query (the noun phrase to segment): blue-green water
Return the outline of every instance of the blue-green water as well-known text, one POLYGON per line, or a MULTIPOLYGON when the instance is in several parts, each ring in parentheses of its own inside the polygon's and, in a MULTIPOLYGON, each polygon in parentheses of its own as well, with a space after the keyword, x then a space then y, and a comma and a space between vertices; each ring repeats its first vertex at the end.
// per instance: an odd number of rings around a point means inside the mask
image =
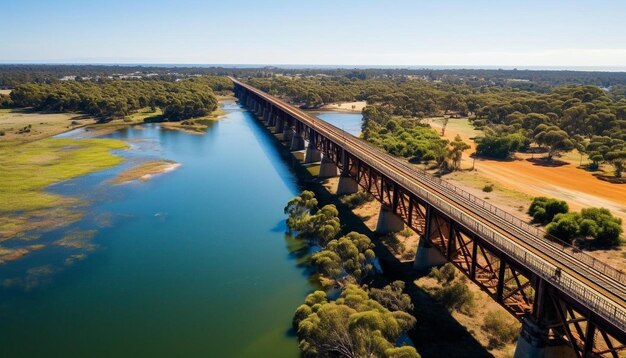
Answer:
POLYGON ((312 288, 305 273, 289 249, 294 243, 285 238, 283 207, 299 190, 297 179, 281 158, 271 139, 248 112, 231 103, 225 107, 229 114, 202 135, 160 129, 159 125, 148 125, 121 130, 107 136, 128 141, 134 148, 121 154, 129 157, 127 166, 148 158, 170 159, 182 164, 176 171, 156 176, 148 181, 115 186, 105 183, 125 166, 97 173, 53 186, 52 191, 85 197, 90 200, 86 217, 69 226, 46 234, 39 241, 52 242, 69 233, 82 234, 97 230, 89 243, 96 247, 75 249, 51 245, 16 262, 0 266, 0 280, 6 287, 0 290, 0 357, 298 357, 297 342, 289 332, 293 312, 312 288))
POLYGON ((332 112, 315 112, 314 114, 319 118, 337 127, 342 129, 347 132, 356 136, 360 135, 362 124, 362 114, 358 113, 332 112))

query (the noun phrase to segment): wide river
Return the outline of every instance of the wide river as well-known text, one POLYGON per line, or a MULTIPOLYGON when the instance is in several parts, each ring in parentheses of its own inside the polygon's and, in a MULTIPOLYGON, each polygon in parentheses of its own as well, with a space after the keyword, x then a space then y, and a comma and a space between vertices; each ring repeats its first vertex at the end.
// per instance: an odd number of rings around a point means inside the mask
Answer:
MULTIPOLYGON (((297 343, 290 329, 293 312, 312 288, 307 273, 291 250, 298 244, 285 235, 283 207, 300 190, 298 179, 283 160, 269 135, 247 112, 232 102, 224 104, 227 115, 201 135, 165 130, 154 124, 124 129, 105 136, 127 141, 133 148, 119 153, 129 159, 122 166, 55 185, 49 190, 88 199, 87 215, 73 224, 46 234, 44 240, 51 242, 67 235, 90 238, 83 247, 70 250, 52 245, 29 255, 23 260, 0 266, 0 282, 9 282, 14 277, 20 278, 21 285, 0 289, 0 357, 298 357, 297 343), (181 164, 180 168, 147 181, 112 186, 106 182, 124 169, 140 161, 153 158, 173 160, 181 164)), ((353 132, 360 131, 361 115, 326 113, 320 116, 353 132)), ((68 136, 81 136, 79 131, 68 136)))

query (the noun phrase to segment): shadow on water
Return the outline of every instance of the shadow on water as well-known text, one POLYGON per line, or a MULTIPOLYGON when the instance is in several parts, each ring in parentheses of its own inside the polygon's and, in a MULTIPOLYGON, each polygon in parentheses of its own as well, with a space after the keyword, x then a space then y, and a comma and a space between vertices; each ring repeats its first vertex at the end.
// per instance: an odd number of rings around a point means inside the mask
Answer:
MULTIPOLYGON (((438 304, 421 288, 413 282, 420 276, 412 268, 412 264, 401 262, 381 244, 376 239, 380 236, 368 228, 362 220, 340 201, 339 197, 328 192, 323 185, 322 181, 312 176, 300 162, 294 158, 291 153, 278 138, 268 132, 266 127, 258 121, 253 121, 252 125, 261 130, 279 150, 281 158, 298 178, 301 190, 305 189, 313 191, 316 195, 320 206, 332 204, 337 207, 342 225, 342 235, 355 230, 372 238, 375 245, 375 252, 379 260, 384 273, 382 280, 376 280, 372 286, 381 286, 391 281, 400 280, 405 282, 406 292, 411 296, 415 309, 413 313, 417 320, 417 326, 408 334, 423 358, 436 358, 444 356, 465 357, 493 357, 462 325, 458 323, 446 308, 438 304)), ((287 247, 291 255, 295 260, 298 267, 302 267, 311 280, 315 283, 313 271, 308 263, 311 252, 303 241, 286 234, 285 238, 287 247)), ((296 335, 292 326, 286 333, 290 337, 296 335)))

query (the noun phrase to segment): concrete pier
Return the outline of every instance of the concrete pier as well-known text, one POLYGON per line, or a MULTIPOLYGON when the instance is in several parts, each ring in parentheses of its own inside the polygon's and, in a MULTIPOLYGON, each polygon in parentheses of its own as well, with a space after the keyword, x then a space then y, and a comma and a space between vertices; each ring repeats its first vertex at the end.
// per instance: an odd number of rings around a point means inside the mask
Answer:
POLYGON ((309 143, 309 144, 306 149, 304 160, 304 163, 311 163, 320 162, 321 160, 322 154, 320 150, 319 150, 309 143))
POLYGON ((447 262, 446 258, 434 247, 428 241, 425 237, 421 236, 419 240, 414 263, 414 267, 417 271, 422 272, 426 272, 433 267, 442 266, 447 262))
POLYGON ((293 151, 297 151, 304 150, 305 148, 305 143, 304 136, 300 133, 294 133, 294 134, 291 141, 290 150, 293 151))
POLYGON ((385 205, 381 205, 381 207, 376 228, 376 232, 383 234, 394 232, 398 232, 404 229, 404 223, 401 217, 392 212, 391 208, 389 208, 385 205))
POLYGON ((522 330, 517 342, 514 358, 524 358, 528 357, 539 358, 573 358, 577 356, 574 351, 566 342, 560 341, 548 341, 548 329, 533 323, 531 318, 525 318, 522 323, 522 330))
POLYGON ((319 172, 318 176, 321 178, 327 178, 334 177, 338 175, 338 168, 332 160, 328 159, 324 156, 321 161, 319 172))
POLYGON ((357 181, 352 178, 348 176, 342 175, 339 178, 339 180, 336 194, 339 195, 343 195, 352 194, 357 192, 359 187, 357 181))
POLYGON ((291 126, 286 125, 282 133, 283 135, 283 141, 291 142, 295 132, 291 126))
POLYGON ((278 118, 277 121, 275 128, 274 133, 281 133, 284 131, 285 125, 285 120, 281 119, 283 118, 278 118))

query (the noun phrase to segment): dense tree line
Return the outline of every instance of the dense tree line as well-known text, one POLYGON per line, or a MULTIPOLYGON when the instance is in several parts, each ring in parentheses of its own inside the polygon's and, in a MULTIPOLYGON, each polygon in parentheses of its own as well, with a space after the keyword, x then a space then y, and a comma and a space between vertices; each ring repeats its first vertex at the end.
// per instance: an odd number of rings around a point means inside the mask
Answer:
POLYGON ((392 115, 388 106, 370 105, 363 110, 364 121, 362 131, 362 138, 393 155, 405 157, 415 162, 434 162, 437 167, 446 170, 454 170, 459 169, 463 152, 471 147, 462 141, 458 134, 454 140, 450 141, 441 138, 439 134, 427 124, 423 124, 419 121, 411 118, 406 118, 392 115))
POLYGON ((416 120, 424 117, 451 114, 470 116, 475 126, 484 131, 484 136, 476 138, 478 155, 505 159, 517 150, 528 150, 533 144, 545 151, 549 160, 563 152, 575 149, 588 154, 596 165, 602 162, 613 165, 616 176, 621 176, 626 164, 626 89, 622 86, 616 86, 608 90, 588 85, 550 87, 543 92, 524 90, 511 86, 498 86, 468 81, 444 81, 436 82, 419 79, 393 78, 362 79, 358 78, 320 76, 308 78, 294 78, 280 76, 269 78, 251 78, 250 83, 272 94, 284 97, 304 107, 312 108, 333 102, 364 100, 368 105, 364 111, 365 122, 363 137, 393 154, 420 160, 424 157, 442 163, 445 156, 444 145, 431 136, 416 120))
POLYGON ((152 80, 66 81, 40 84, 30 83, 19 85, 12 90, 9 103, 4 104, 16 107, 31 107, 36 110, 54 112, 79 112, 105 119, 123 117, 143 108, 149 107, 153 109, 161 108, 165 119, 176 121, 206 115, 217 108, 217 100, 213 91, 221 92, 232 88, 232 82, 224 77, 211 77, 207 76, 172 82, 152 80))
POLYGON ((123 65, 45 65, 23 64, 0 65, 0 87, 12 88, 19 84, 32 82, 41 83, 55 81, 64 76, 95 77, 104 78, 121 74, 137 73, 152 74, 157 79, 166 80, 201 75, 213 75, 218 76, 231 75, 239 77, 261 77, 279 75, 310 77, 320 75, 351 79, 396 78, 417 77, 433 81, 458 84, 463 83, 475 86, 489 86, 510 87, 538 91, 548 91, 552 86, 563 85, 594 85, 606 88, 617 85, 626 85, 626 72, 530 70, 498 69, 439 69, 417 68, 331 68, 327 67, 321 68, 298 66, 247 66, 243 67, 211 66, 123 65))
POLYGON ((399 281, 381 288, 370 288, 359 285, 371 281, 375 272, 373 245, 368 236, 353 232, 338 238, 341 228, 337 210, 332 204, 320 208, 313 192, 303 191, 300 195, 289 201, 284 211, 288 216, 287 223, 288 228, 302 239, 306 240, 315 251, 311 256, 311 263, 315 268, 323 286, 339 288, 342 293, 335 299, 330 299, 325 291, 316 291, 306 297, 304 304, 297 308, 293 321, 299 340, 300 349, 305 357, 419 357, 414 348, 409 346, 396 346, 397 340, 415 325, 416 319, 408 313, 414 309, 410 298, 404 291, 404 283, 399 281))

